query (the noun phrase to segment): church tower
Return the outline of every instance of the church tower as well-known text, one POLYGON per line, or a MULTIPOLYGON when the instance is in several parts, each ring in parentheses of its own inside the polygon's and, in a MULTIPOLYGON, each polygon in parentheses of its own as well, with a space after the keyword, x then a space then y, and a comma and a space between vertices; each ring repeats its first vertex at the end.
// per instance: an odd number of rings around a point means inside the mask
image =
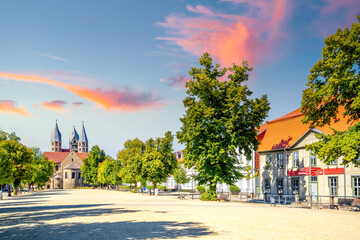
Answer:
POLYGON ((75 128, 75 127, 74 125, 73 130, 70 134, 69 141, 69 149, 70 151, 74 151, 77 152, 78 150, 78 146, 79 136, 75 128))
POLYGON ((88 141, 84 125, 84 122, 82 122, 82 128, 81 130, 79 139, 78 144, 78 152, 81 153, 88 153, 88 141))
POLYGON ((54 152, 61 152, 62 150, 62 145, 61 134, 58 128, 57 119, 56 122, 55 127, 51 135, 51 151, 54 152))

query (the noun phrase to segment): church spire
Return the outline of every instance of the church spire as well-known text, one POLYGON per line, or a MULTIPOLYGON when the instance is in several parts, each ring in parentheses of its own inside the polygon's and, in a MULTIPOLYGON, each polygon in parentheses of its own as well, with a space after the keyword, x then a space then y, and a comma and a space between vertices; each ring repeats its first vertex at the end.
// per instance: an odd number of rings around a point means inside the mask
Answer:
POLYGON ((61 152, 62 147, 61 146, 62 141, 61 138, 61 134, 58 127, 57 120, 56 121, 55 127, 51 135, 51 148, 53 152, 61 152))
POLYGON ((84 122, 82 122, 82 127, 79 138, 78 152, 88 152, 88 141, 84 125, 84 122))

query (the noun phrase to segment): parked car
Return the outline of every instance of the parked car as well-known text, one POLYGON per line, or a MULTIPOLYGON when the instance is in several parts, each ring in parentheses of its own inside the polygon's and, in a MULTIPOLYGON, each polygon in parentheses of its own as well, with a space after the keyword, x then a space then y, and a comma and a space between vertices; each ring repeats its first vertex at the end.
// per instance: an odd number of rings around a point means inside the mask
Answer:
MULTIPOLYGON (((3 192, 7 192, 8 190, 8 185, 6 184, 2 190, 3 192)), ((11 193, 13 190, 13 188, 11 184, 10 187, 11 193)))

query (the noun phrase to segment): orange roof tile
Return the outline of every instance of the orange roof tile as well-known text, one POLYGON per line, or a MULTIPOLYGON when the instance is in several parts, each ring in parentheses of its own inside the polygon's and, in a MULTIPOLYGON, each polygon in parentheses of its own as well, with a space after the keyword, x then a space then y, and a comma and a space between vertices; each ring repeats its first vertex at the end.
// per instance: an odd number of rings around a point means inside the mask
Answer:
POLYGON ((82 160, 85 158, 87 158, 89 153, 76 153, 77 156, 82 160))
MULTIPOLYGON (((300 108, 292 112, 274 120, 269 122, 266 131, 266 133, 261 140, 258 151, 266 151, 280 149, 289 148, 297 141, 310 129, 309 124, 304 124, 300 121, 303 119, 304 114, 300 112, 300 108)), ((331 124, 331 126, 317 127, 317 129, 326 134, 331 134, 334 132, 330 129, 333 128, 339 131, 344 131, 350 126, 347 122, 348 118, 343 118, 341 114, 343 113, 344 109, 339 109, 339 115, 340 121, 331 124)))
POLYGON ((44 152, 44 156, 56 163, 58 163, 62 162, 62 160, 70 153, 68 152, 44 152))

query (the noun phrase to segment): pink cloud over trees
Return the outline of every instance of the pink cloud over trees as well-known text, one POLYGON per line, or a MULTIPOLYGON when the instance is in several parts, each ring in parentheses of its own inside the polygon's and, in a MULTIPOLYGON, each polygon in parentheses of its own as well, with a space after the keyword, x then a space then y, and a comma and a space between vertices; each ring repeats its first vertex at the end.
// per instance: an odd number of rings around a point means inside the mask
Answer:
POLYGON ((0 100, 0 113, 10 115, 20 115, 27 116, 31 115, 26 109, 24 106, 17 107, 17 105, 16 101, 10 100, 0 100))
POLYGON ((56 86, 64 89, 82 98, 92 102, 96 104, 107 111, 113 110, 117 111, 121 111, 132 112, 152 108, 158 107, 162 107, 166 104, 159 100, 154 92, 148 92, 132 91, 126 88, 121 90, 111 89, 110 90, 106 89, 99 88, 93 89, 72 84, 64 83, 47 78, 44 78, 39 76, 9 73, 0 72, 0 78, 27 82, 47 84, 56 86))

